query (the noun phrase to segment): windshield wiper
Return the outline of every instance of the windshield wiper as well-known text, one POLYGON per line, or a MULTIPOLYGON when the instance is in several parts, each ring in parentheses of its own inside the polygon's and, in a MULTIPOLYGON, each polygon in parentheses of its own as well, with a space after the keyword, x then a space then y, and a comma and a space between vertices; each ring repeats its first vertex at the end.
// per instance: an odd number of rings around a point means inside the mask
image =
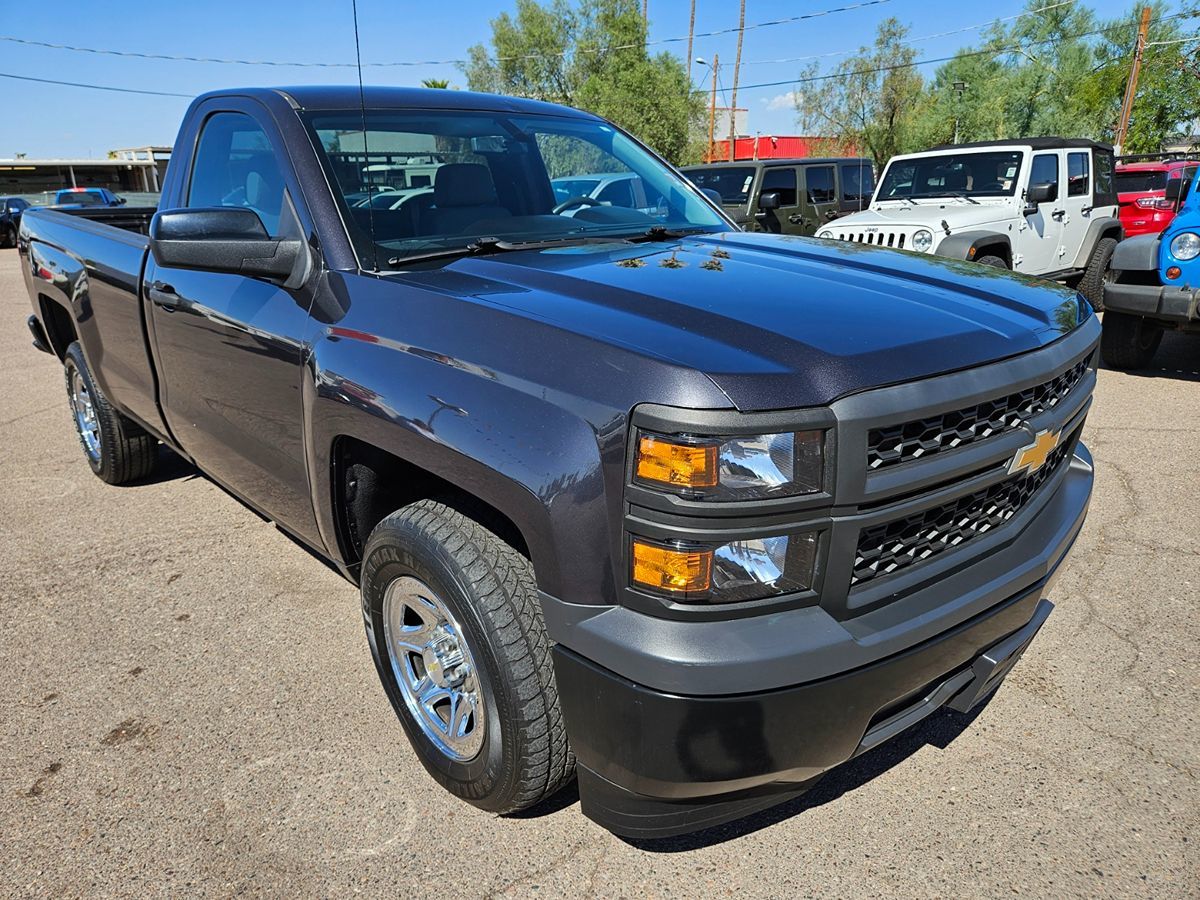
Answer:
POLYGON ((389 266, 407 265, 420 262, 476 256, 492 255, 498 253, 559 247, 580 243, 590 243, 598 241, 609 242, 613 241, 613 237, 601 238, 593 236, 574 235, 569 237, 531 241, 522 241, 514 242, 495 237, 482 237, 462 247, 447 248, 391 258, 387 261, 389 266))
POLYGON ((632 243, 662 241, 671 240, 698 233, 710 233, 707 226, 679 229, 669 229, 662 225, 655 225, 640 234, 622 238, 632 243))
POLYGON ((958 191, 948 191, 947 194, 954 197, 964 199, 973 204, 979 205, 979 202, 964 192, 958 191))

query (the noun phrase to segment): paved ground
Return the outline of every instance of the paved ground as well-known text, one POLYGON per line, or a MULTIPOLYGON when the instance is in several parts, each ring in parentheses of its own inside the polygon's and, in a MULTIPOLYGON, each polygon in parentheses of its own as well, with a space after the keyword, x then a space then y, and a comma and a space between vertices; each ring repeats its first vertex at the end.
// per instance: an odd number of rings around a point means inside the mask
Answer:
POLYGON ((501 820, 454 801, 427 778, 404 740, 370 665, 354 588, 196 473, 173 461, 154 484, 108 488, 89 474, 70 425, 57 362, 30 349, 23 322, 28 310, 13 251, 0 253, 0 781, 0 881, 6 893, 32 895, 209 893, 608 896, 1180 896, 1200 894, 1198 830, 1200 583, 1200 341, 1167 336, 1156 371, 1136 376, 1104 371, 1086 436, 1099 464, 1092 514, 1057 591, 1058 610, 995 700, 971 721, 948 713, 833 774, 806 798, 711 835, 655 847, 631 846, 584 820, 570 794, 534 816, 501 820))

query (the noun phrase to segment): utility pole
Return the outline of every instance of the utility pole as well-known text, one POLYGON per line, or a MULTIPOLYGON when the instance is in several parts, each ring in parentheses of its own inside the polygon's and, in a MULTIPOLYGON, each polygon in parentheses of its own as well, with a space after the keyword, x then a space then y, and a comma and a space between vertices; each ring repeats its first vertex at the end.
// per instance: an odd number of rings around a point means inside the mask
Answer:
POLYGON ((1123 151, 1135 97, 1151 14, 1151 7, 1143 7, 1135 48, 1133 60, 1121 110, 1115 142, 1115 150, 1119 154, 1123 151))
POLYGON ((736 126, 737 93, 744 32, 745 10, 745 0, 740 1, 740 10, 737 47, 730 108, 729 148, 728 161, 735 161, 736 126))
POLYGON ((719 54, 714 54, 712 66, 712 88, 710 108, 710 125, 709 130, 708 151, 706 155, 706 162, 713 162, 715 155, 715 122, 717 82, 717 76, 719 64, 719 54))
POLYGON ((691 0, 690 9, 690 16, 687 55, 688 65, 688 83, 690 92, 692 81, 693 46, 695 19, 696 0, 691 0))

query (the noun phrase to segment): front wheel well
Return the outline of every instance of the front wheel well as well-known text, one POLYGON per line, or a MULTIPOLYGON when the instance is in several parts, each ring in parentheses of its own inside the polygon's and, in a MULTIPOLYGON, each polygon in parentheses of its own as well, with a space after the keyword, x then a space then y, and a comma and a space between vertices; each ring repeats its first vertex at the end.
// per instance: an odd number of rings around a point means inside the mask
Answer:
POLYGON ((341 436, 334 441, 332 460, 333 504, 341 553, 344 562, 356 575, 367 538, 382 519, 399 509, 420 500, 432 499, 442 503, 490 530, 528 559, 530 555, 527 542, 516 523, 500 510, 463 488, 387 451, 353 437, 341 436))
POLYGON ((1012 268, 1012 257, 1010 245, 1003 241, 993 241, 980 244, 973 248, 975 251, 971 258, 974 261, 986 256, 995 256, 1003 259, 1007 267, 1012 268))

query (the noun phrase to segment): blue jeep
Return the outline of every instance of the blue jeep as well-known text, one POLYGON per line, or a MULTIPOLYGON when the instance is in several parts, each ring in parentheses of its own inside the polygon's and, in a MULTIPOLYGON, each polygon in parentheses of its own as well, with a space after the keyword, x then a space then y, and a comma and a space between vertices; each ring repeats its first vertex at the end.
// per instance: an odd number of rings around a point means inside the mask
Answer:
POLYGON ((1169 181, 1167 188, 1167 199, 1184 199, 1177 215, 1162 233, 1142 235, 1124 240, 1118 246, 1111 262, 1112 280, 1104 287, 1104 309, 1101 354, 1106 364, 1116 369, 1139 369, 1150 363, 1167 328, 1200 334, 1200 196, 1198 171, 1191 183, 1182 179, 1169 181))

